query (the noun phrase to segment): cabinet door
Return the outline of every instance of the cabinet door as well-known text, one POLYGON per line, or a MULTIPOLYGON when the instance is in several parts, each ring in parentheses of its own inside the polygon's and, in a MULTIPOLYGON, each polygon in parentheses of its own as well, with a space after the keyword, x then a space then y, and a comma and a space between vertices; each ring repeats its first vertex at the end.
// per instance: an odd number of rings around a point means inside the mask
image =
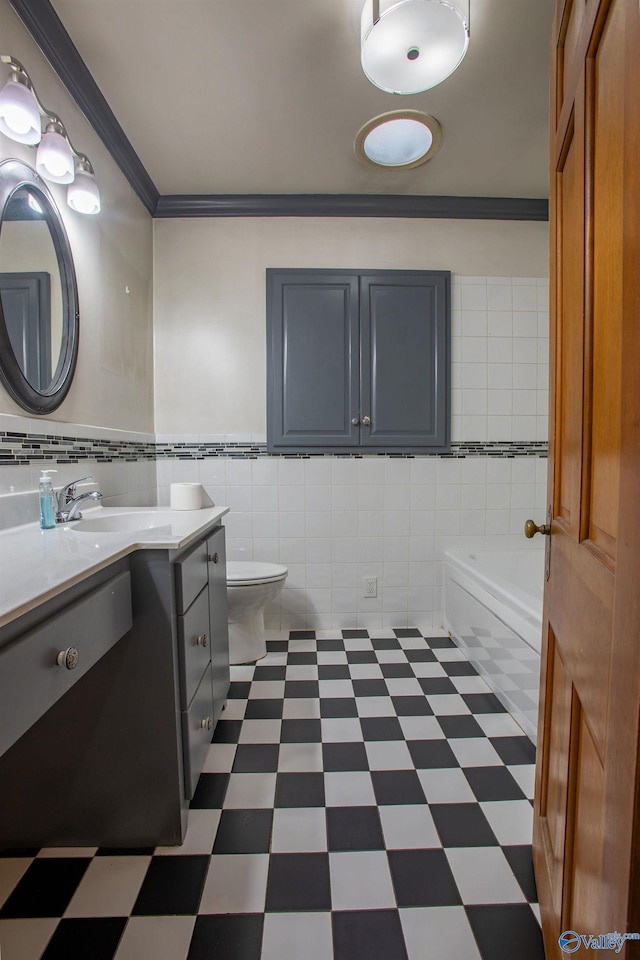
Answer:
POLYGON ((213 700, 213 720, 215 725, 226 702, 230 680, 228 635, 225 528, 220 526, 207 540, 209 596, 209 612, 213 700))
POLYGON ((177 617, 179 644, 179 674, 182 708, 187 710, 203 674, 211 659, 210 646, 210 618, 208 590, 205 586, 197 598, 191 605, 185 614, 177 617))
POLYGON ((185 794, 189 800, 193 797, 211 741, 213 728, 215 724, 211 711, 212 695, 212 682, 211 665, 204 673, 188 710, 182 711, 181 718, 182 723, 185 788, 185 794))
POLYGON ((450 274, 445 272, 394 272, 363 274, 360 283, 361 347, 361 411, 363 419, 361 446, 405 449, 427 447, 434 451, 447 449, 449 443, 448 382, 449 296, 450 274), (371 420, 370 426, 366 425, 366 416, 371 420))
POLYGON ((268 431, 268 450, 275 451, 290 448, 336 448, 358 446, 359 426, 350 422, 358 416, 359 378, 358 323, 358 275, 321 270, 283 272, 267 270, 268 431))

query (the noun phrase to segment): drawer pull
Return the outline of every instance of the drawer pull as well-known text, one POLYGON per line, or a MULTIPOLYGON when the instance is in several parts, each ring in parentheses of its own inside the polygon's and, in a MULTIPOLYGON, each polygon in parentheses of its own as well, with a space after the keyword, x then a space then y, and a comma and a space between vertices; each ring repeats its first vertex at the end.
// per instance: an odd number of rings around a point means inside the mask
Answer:
POLYGON ((212 718, 209 716, 202 720, 200 725, 203 730, 211 730, 213 726, 212 718))
POLYGON ((69 670, 76 668, 79 662, 79 651, 74 647, 70 647, 65 650, 59 652, 57 656, 57 664, 62 667, 65 667, 69 670))
POLYGON ((197 644, 205 648, 207 647, 208 643, 208 637, 206 633, 205 634, 199 635, 196 640, 197 644))
POLYGON ((216 552, 208 556, 209 561, 215 563, 216 565, 219 561, 219 554, 216 552))

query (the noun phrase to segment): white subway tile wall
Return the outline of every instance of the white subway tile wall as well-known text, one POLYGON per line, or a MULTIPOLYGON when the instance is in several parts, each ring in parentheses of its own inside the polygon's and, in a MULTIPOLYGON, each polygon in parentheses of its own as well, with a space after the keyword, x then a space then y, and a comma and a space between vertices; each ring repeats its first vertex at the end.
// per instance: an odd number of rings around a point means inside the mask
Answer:
POLYGON ((547 459, 540 457, 391 458, 380 456, 369 458, 266 459, 158 460, 159 504, 168 504, 168 484, 177 479, 200 480, 215 504, 238 504, 225 519, 229 558, 285 563, 290 572, 279 600, 267 608, 266 627, 277 630, 407 626, 428 627, 441 625, 442 554, 452 546, 494 550, 526 547, 522 526, 527 518, 545 515, 547 459), (377 597, 364 597, 364 579, 377 577, 377 597))
POLYGON ((451 439, 455 441, 489 440, 494 441, 542 441, 547 439, 548 382, 548 279, 524 277, 454 277, 452 281, 452 400, 451 439))

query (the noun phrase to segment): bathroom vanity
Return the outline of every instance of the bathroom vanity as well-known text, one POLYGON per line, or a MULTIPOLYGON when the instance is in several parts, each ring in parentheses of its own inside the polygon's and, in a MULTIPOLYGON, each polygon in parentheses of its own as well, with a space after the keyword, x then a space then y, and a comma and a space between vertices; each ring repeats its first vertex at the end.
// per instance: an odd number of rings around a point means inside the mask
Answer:
POLYGON ((41 531, 32 524, 0 535, 0 847, 74 846, 139 847, 179 844, 185 836, 189 801, 195 790, 216 722, 225 704, 229 683, 226 592, 225 530, 220 521, 227 508, 185 512, 116 510, 94 511, 99 522, 41 531), (100 519, 131 515, 121 529, 101 531, 100 519), (136 513, 158 524, 135 531, 136 513))

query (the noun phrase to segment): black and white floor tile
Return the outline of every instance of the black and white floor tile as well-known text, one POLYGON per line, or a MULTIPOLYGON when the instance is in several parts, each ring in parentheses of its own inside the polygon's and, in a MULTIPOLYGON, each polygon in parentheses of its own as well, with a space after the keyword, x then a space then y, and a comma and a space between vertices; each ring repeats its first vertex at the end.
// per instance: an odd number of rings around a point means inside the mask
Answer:
POLYGON ((286 640, 270 641, 268 656, 256 665, 234 667, 228 705, 216 731, 192 805, 189 830, 183 847, 127 850, 56 849, 4 851, 0 859, 0 948, 2 960, 347 960, 539 960, 544 958, 531 860, 534 747, 452 642, 445 635, 422 636, 417 630, 292 632, 286 640))

